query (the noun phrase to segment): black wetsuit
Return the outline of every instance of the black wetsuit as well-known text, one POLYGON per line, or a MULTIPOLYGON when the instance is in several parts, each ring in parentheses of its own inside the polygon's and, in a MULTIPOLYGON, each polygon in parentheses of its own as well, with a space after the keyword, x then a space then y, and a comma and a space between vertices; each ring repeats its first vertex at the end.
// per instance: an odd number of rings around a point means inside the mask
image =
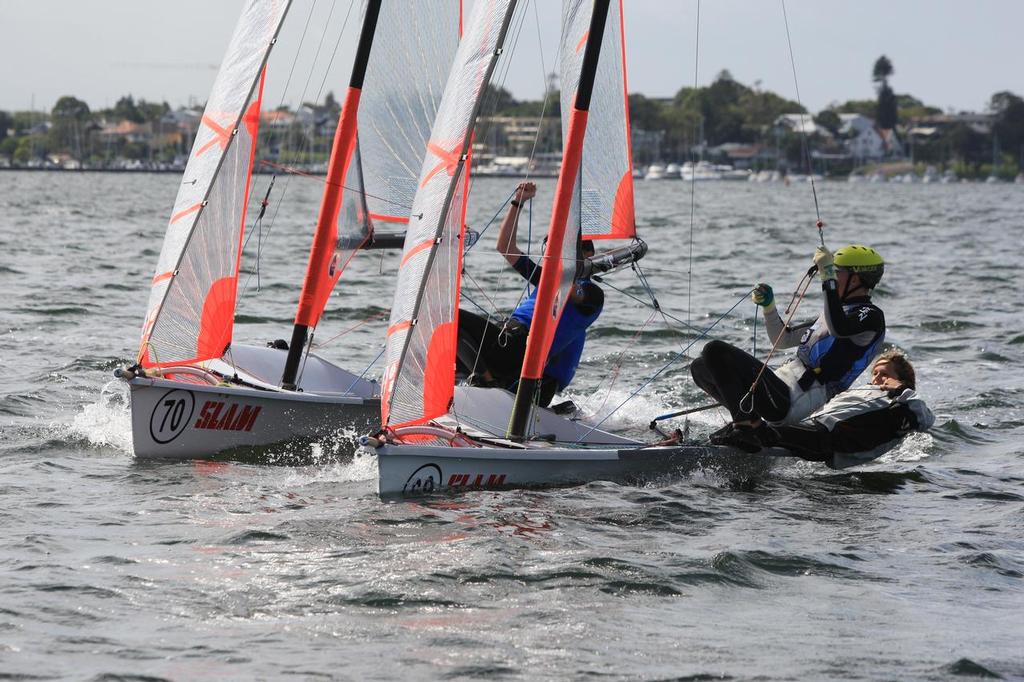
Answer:
POLYGON ((934 424, 934 416, 912 389, 885 390, 870 384, 846 391, 832 401, 821 411, 797 425, 776 426, 768 431, 768 438, 762 437, 763 445, 784 448, 803 459, 823 462, 834 468, 865 462, 877 457, 911 431, 926 431, 934 424))

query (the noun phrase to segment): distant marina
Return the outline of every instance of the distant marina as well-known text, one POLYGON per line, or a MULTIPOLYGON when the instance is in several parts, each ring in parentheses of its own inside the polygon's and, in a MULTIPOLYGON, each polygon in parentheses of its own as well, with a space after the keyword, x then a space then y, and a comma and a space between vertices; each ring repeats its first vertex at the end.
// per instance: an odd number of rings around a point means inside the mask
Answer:
MULTIPOLYGON (((756 170, 706 162, 690 163, 655 163, 633 169, 633 179, 649 181, 716 182, 744 182, 792 184, 811 182, 826 182, 916 184, 957 184, 962 183, 1015 184, 1024 186, 1024 172, 1011 179, 990 175, 984 178, 961 178, 950 168, 941 173, 933 166, 927 166, 922 170, 903 164, 895 164, 868 172, 856 172, 840 176, 769 170, 756 170)), ((164 173, 181 174, 185 166, 177 161, 172 163, 138 161, 105 165, 84 165, 72 160, 46 159, 22 166, 6 163, 0 158, 0 171, 98 172, 103 173, 164 173)), ((472 173, 478 177, 523 178, 557 178, 560 166, 560 159, 541 164, 529 164, 527 158, 512 157, 477 166, 472 173)), ((301 164, 285 167, 275 163, 257 160, 253 173, 266 175, 287 172, 304 175, 326 176, 325 163, 301 164)))

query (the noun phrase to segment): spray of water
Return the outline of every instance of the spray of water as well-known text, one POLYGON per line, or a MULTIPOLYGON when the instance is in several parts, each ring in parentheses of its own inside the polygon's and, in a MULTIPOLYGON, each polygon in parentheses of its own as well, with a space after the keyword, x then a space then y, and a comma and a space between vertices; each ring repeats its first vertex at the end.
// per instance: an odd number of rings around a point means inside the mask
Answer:
POLYGON ((103 386, 97 399, 93 402, 83 405, 78 413, 74 415, 70 423, 55 423, 50 426, 63 438, 82 440, 95 447, 113 448, 129 455, 133 454, 129 397, 129 389, 123 381, 113 380, 103 386))

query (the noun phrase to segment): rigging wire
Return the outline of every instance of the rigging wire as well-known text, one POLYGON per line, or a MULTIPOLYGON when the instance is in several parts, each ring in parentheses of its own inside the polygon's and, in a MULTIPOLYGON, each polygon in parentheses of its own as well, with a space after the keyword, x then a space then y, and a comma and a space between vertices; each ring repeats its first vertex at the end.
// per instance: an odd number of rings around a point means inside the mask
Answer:
POLYGON ((756 388, 768 366, 770 360, 778 348, 781 341, 789 328, 790 324, 812 281, 816 270, 812 267, 802 278, 785 311, 786 317, 783 326, 773 344, 746 394, 741 398, 739 405, 741 409, 749 397, 753 408, 753 395, 756 388))
POLYGON ((664 365, 648 378, 610 412, 597 422, 591 426, 589 430, 579 437, 576 442, 580 442, 599 427, 626 404, 652 383, 672 365, 687 354, 690 349, 699 341, 707 336, 709 332, 736 309, 752 292, 753 288, 737 300, 726 312, 721 315, 709 326, 701 331, 699 335, 683 348, 672 356, 664 365))
MULTIPOLYGON (((526 11, 524 4, 522 10, 516 9, 507 32, 500 55, 506 59, 499 59, 495 67, 495 72, 484 91, 480 104, 474 136, 485 140, 493 125, 492 120, 482 121, 495 115, 498 104, 498 96, 502 92, 513 60, 511 58, 515 53, 525 20, 526 11)), ((475 176, 471 175, 471 183, 475 180, 475 176)))
POLYGON ((589 399, 584 405, 592 413, 600 413, 604 408, 611 396, 612 391, 621 371, 624 361, 626 351, 632 348, 636 343, 647 327, 658 315, 659 310, 654 309, 646 320, 631 338, 628 344, 617 354, 616 359, 612 366, 612 370, 590 393, 591 398, 596 397, 601 390, 605 380, 609 380, 608 387, 601 404, 595 409, 589 409, 589 399))
MULTIPOLYGON (((800 94, 795 59, 786 8, 784 0, 780 0, 786 33, 787 42, 797 101, 801 109, 800 116, 801 145, 807 164, 816 216, 816 225, 821 247, 825 248, 823 230, 824 224, 821 218, 809 148, 808 137, 805 126, 805 111, 800 94)), ((747 392, 740 402, 741 409, 748 397, 753 407, 753 395, 757 387, 789 324, 803 300, 817 267, 811 267, 803 277, 786 310, 787 316, 783 328, 775 340, 760 369, 747 392)))
MULTIPOLYGON (((692 276, 695 198, 696 176, 696 166, 694 162, 693 145, 690 149, 691 169, 689 247, 688 256, 687 285, 687 324, 689 324, 691 317, 692 276)), ((698 85, 698 79, 700 32, 700 0, 697 1, 695 36, 694 79, 694 91, 696 92, 698 85)))
MULTIPOLYGON (((313 0, 297 45, 295 52, 279 102, 278 108, 284 107, 284 102, 286 97, 304 44, 317 3, 317 0, 313 0)), ((238 305, 240 308, 245 293, 252 276, 254 272, 250 271, 243 286, 241 291, 238 296, 238 305)), ((287 189, 288 181, 287 179, 278 202, 278 209, 287 189)), ((268 228, 267 232, 268 236, 276 218, 277 210, 271 218, 271 224, 268 228)), ((270 181, 271 188, 277 175, 274 175, 270 181)), ((265 211, 265 206, 260 215, 261 219, 265 211)), ((255 144, 258 146, 259 141, 257 137, 255 144)), ((262 222, 260 226, 261 235, 262 237, 262 222)), ((245 243, 248 244, 248 236, 245 243)), ((269 195, 269 188, 266 194, 269 195)), ((243 252, 245 247, 243 243, 243 252)))
POLYGON ((350 186, 343 183, 332 183, 328 181, 324 175, 310 172, 289 165, 276 163, 265 159, 260 159, 259 164, 277 169, 284 173, 318 181, 327 186, 335 186, 348 191, 358 192, 362 195, 396 207, 400 209, 411 211, 412 205, 367 192, 363 188, 350 186))
MULTIPOLYGON (((545 85, 540 117, 532 145, 530 155, 531 160, 535 158, 537 149, 546 118, 547 108, 551 93, 548 87, 548 76, 544 54, 542 37, 540 27, 540 20, 537 7, 539 3, 534 1, 533 5, 538 44, 538 53, 540 60, 543 80, 545 85)), ((531 170, 528 166, 527 173, 529 179, 531 170)), ((531 212, 531 229, 532 227, 532 210, 531 212)), ((530 245, 530 241, 528 240, 528 249, 530 245)))
POLYGON ((390 314, 389 310, 384 311, 378 311, 367 316, 356 324, 341 331, 323 342, 316 344, 316 348, 323 348, 339 338, 367 324, 390 314))
MULTIPOLYGON (((660 312, 663 317, 676 322, 688 328, 692 331, 699 331, 699 328, 697 328, 678 317, 664 311, 664 309, 640 298, 610 283, 605 277, 599 280, 602 285, 605 285, 631 299, 645 306, 649 306, 653 310, 660 312)), ((675 329, 666 322, 670 329, 683 333, 681 330, 675 329)))
MULTIPOLYGON (((351 0, 347 11, 318 90, 316 100, 318 101, 325 85, 352 13, 352 9, 357 1, 351 0)), ((299 41, 286 84, 281 96, 279 107, 283 106, 306 36, 318 0, 314 0, 305 24, 302 35, 299 41)), ((268 241, 276 221, 289 187, 292 175, 286 177, 263 241, 268 241)), ((334 13, 337 1, 333 0, 332 4, 312 61, 315 66, 319 58, 330 23, 330 19, 334 13)), ((310 71, 298 100, 300 105, 305 98, 313 72, 312 65, 310 71)), ((299 144, 295 154, 300 157, 304 154, 307 142, 304 138, 299 144)), ((240 300, 246 291, 253 272, 250 272, 238 297, 240 300)), ((261 161, 261 165, 272 165, 267 162, 261 161)))
POLYGON ((805 125, 805 111, 800 94, 795 61, 786 8, 785 0, 780 0, 784 21, 788 48, 797 101, 800 108, 801 145, 806 160, 816 215, 816 222, 822 247, 824 247, 823 229, 824 225, 822 222, 811 160, 805 125))
POLYGON ((367 372, 376 364, 386 351, 386 346, 383 346, 377 356, 364 369, 360 374, 350 385, 346 390, 345 393, 349 393, 356 385, 359 381, 363 379, 367 372))

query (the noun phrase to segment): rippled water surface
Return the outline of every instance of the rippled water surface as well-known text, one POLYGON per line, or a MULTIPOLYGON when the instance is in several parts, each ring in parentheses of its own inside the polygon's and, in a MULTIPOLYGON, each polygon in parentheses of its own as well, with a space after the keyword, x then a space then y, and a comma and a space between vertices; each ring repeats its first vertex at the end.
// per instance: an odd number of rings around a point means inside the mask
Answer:
MULTIPOLYGON (((934 679, 1024 676, 1024 300, 1020 287, 1019 245, 1024 237, 1024 187, 971 185, 819 185, 828 243, 867 242, 886 255, 887 273, 877 298, 889 321, 889 338, 915 361, 920 391, 939 417, 933 433, 913 436, 881 460, 843 473, 801 462, 782 463, 765 479, 741 486, 707 475, 658 479, 638 488, 607 483, 547 491, 474 492, 418 502, 380 502, 373 456, 339 457, 328 442, 298 454, 304 466, 199 463, 157 466, 133 461, 126 391, 110 371, 134 357, 148 289, 179 178, 172 175, 63 174, 0 172, 0 552, 0 677, 19 679, 431 678, 934 679)), ((639 182, 637 190, 638 229, 653 247, 644 265, 663 309, 699 328, 711 325, 761 280, 787 300, 816 245, 814 205, 807 185, 706 184, 696 187, 692 241, 688 185, 639 182)), ((606 311, 594 328, 571 395, 591 415, 603 417, 695 337, 627 296, 647 297, 628 270, 609 279, 606 311)), ((235 339, 257 343, 288 336, 319 198, 319 181, 278 179, 257 278, 246 276, 235 339)), ((374 254, 350 267, 317 335, 322 354, 354 370, 368 366, 381 348, 396 256, 374 254)), ((671 365, 657 382, 608 418, 607 426, 645 438, 653 415, 703 402, 683 361, 671 365)), ((494 225, 467 259, 466 294, 481 305, 509 309, 520 285, 493 251, 494 225)), ((744 300, 710 334, 764 353, 768 343, 744 300)), ((474 188, 468 222, 482 230, 515 182, 483 179, 474 188)), ((524 218, 522 232, 542 233, 554 184, 544 181, 532 222, 524 218)), ((699 434, 722 424, 722 414, 702 413, 689 426, 699 434)), ((811 317, 822 301, 812 292, 796 316, 811 317)), ((255 235, 244 251, 246 272, 254 267, 255 235)))

